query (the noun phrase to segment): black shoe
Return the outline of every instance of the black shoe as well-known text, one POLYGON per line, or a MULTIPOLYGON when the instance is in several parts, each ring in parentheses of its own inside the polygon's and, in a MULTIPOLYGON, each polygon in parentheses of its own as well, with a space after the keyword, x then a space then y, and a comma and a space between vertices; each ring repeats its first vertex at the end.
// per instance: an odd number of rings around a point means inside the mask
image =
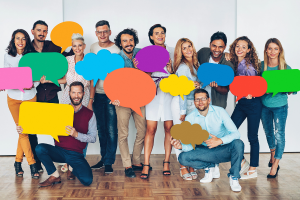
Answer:
POLYGON ((35 163, 30 165, 31 175, 33 179, 39 179, 39 175, 35 175, 35 174, 39 174, 38 173, 35 163))
MULTIPOLYGON (((133 170, 136 171, 142 171, 143 169, 144 164, 142 163, 140 164, 143 166, 138 166, 132 165, 133 170)), ((151 165, 149 170, 153 170, 152 169, 151 165)))
POLYGON ((272 167, 272 164, 269 160, 268 167, 272 167))
MULTIPOLYGON (((149 169, 148 168, 148 173, 146 174, 142 173, 140 176, 141 179, 148 179, 150 171, 150 169, 149 169)), ((150 168, 150 166, 151 165, 145 165, 143 166, 148 166, 150 168)))
POLYGON ((280 169, 279 164, 277 170, 277 171, 275 175, 271 175, 269 174, 268 173, 267 178, 276 178, 279 170, 280 169))
POLYGON ((91 169, 99 169, 104 167, 104 163, 101 161, 100 161, 95 165, 91 166, 91 169))
POLYGON ((16 176, 21 177, 23 177, 23 174, 25 172, 22 170, 21 163, 22 162, 15 162, 14 164, 16 175, 16 176), (23 172, 23 173, 22 174, 19 174, 19 172, 23 172))
POLYGON ((128 168, 127 170, 125 167, 125 174, 127 177, 134 178, 136 177, 135 173, 132 168, 128 168))
POLYGON ((113 170, 112 165, 105 165, 105 173, 108 174, 113 173, 113 170))

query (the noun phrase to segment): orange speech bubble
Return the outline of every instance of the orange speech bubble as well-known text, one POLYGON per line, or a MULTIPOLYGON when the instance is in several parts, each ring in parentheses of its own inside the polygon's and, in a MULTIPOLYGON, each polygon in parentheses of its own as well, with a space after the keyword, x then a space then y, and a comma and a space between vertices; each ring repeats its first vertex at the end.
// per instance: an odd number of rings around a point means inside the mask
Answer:
POLYGON ((70 46, 72 45, 72 37, 73 33, 78 33, 82 35, 83 35, 83 30, 81 26, 78 23, 70 21, 66 21, 66 22, 59 23, 59 24, 55 26, 51 32, 50 37, 53 43, 58 46, 62 47, 61 53, 70 46))
POLYGON ((141 116, 143 116, 140 108, 146 105, 151 102, 154 98, 156 94, 156 86, 154 82, 150 76, 144 72, 140 70, 132 68, 120 68, 108 74, 104 81, 103 85, 105 93, 111 101, 119 100, 121 106, 130 108, 134 111, 141 116))
POLYGON ((203 130, 201 126, 199 124, 195 124, 191 125, 191 123, 187 121, 185 121, 180 124, 179 124, 172 126, 171 131, 170 129, 171 136, 175 139, 179 140, 184 144, 191 144, 195 150, 195 144, 200 145, 206 140, 209 138, 209 133, 205 130, 203 130))

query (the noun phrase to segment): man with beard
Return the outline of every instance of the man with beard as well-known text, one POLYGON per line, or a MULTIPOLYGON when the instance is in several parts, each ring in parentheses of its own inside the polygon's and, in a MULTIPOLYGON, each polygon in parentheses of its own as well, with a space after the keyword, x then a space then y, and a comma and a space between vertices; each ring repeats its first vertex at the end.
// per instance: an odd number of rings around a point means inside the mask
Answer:
MULTIPOLYGON (((136 176, 133 170, 137 169, 141 170, 143 166, 140 161, 141 156, 141 152, 143 148, 146 131, 145 106, 141 107, 142 117, 130 108, 119 106, 120 104, 118 100, 117 100, 111 104, 116 105, 117 120, 118 126, 118 137, 119 147, 123 164, 125 168, 125 176, 132 178, 136 177, 136 176), (129 122, 131 115, 133 116, 137 132, 132 155, 132 160, 129 152, 128 143, 128 130, 129 122)), ((115 39, 115 44, 120 48, 121 52, 119 53, 123 58, 125 63, 125 67, 136 68, 136 63, 134 59, 136 54, 140 49, 134 47, 139 43, 136 31, 133 29, 125 29, 117 35, 115 39)))
MULTIPOLYGON (((94 113, 86 107, 82 105, 82 101, 84 94, 84 87, 82 83, 77 81, 70 84, 70 92, 69 92, 71 103, 74 109, 74 118, 73 127, 69 126, 66 126, 66 132, 70 136, 58 136, 60 142, 55 141, 55 146, 47 144, 41 144, 37 145, 36 150, 37 155, 45 167, 47 172, 50 177, 46 180, 38 185, 41 187, 45 187, 62 182, 57 170, 53 162, 68 163, 69 165, 69 170, 67 174, 67 180, 74 180, 76 176, 83 185, 87 186, 91 184, 93 180, 93 175, 90 167, 83 155, 83 150, 86 146, 88 142, 92 143, 96 142, 97 129, 96 120, 94 113)), ((16 130, 20 133, 24 130, 19 125, 16 130)))
MULTIPOLYGON (((211 37, 210 46, 209 48, 205 47, 199 50, 197 54, 198 62, 199 60, 200 65, 207 62, 217 64, 221 64, 230 66, 234 71, 234 66, 231 62, 226 60, 225 57, 224 50, 226 49, 227 39, 226 35, 222 32, 215 32, 211 37)), ((207 89, 208 90, 209 94, 211 94, 212 105, 223 107, 225 109, 227 105, 227 99, 229 90, 229 86, 218 86, 216 82, 212 82, 207 89)))
MULTIPOLYGON (((52 41, 46 40, 45 40, 47 36, 48 32, 48 26, 45 21, 39 20, 34 23, 31 33, 33 34, 34 38, 32 41, 33 47, 32 52, 56 52, 61 53, 61 48, 61 47, 56 46, 52 41)), ((43 76, 41 80, 41 84, 36 88, 37 90, 37 102, 59 103, 57 92, 62 90, 61 89, 61 88, 56 85, 52 83, 44 83, 43 81, 45 77, 43 76)), ((29 134, 29 139, 36 163, 37 168, 39 172, 42 172, 43 170, 41 163, 36 154, 35 149, 38 144, 38 140, 36 135, 33 135, 29 134)), ((64 52, 62 54, 65 56, 74 55, 73 51, 72 50, 68 53, 64 52)))
POLYGON ((185 120, 190 122, 192 124, 199 124, 203 130, 207 130, 209 133, 209 138, 200 145, 196 145, 195 150, 191 144, 186 145, 177 140, 171 138, 171 144, 177 149, 183 150, 178 159, 181 165, 191 167, 195 169, 205 169, 205 177, 199 181, 205 183, 211 182, 214 177, 214 167, 216 163, 228 162, 231 161, 231 168, 228 174, 230 184, 232 191, 241 191, 241 187, 238 180, 240 176, 239 172, 241 168, 241 162, 243 158, 244 150, 244 144, 240 139, 240 134, 227 112, 223 108, 213 105, 209 105, 211 100, 207 91, 203 89, 196 89, 194 95, 194 102, 196 109, 187 116, 185 120))

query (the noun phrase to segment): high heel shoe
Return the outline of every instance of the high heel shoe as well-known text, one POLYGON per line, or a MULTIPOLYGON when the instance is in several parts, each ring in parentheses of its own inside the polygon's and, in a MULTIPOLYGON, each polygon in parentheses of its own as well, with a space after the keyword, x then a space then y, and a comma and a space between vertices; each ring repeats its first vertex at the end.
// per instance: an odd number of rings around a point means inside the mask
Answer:
POLYGON ((277 171, 275 175, 271 175, 269 174, 268 173, 267 178, 276 178, 279 170, 280 169, 279 164, 277 170, 277 171))
POLYGON ((143 166, 148 166, 149 168, 148 170, 148 174, 146 174, 142 173, 140 176, 141 179, 148 179, 150 171, 150 163, 149 165, 144 164, 143 166))
POLYGON ((39 175, 35 175, 35 174, 39 174, 37 168, 36 169, 36 164, 35 163, 31 165, 30 164, 31 175, 33 179, 39 179, 39 175))
POLYGON ((272 164, 269 160, 268 167, 272 167, 273 162, 272 164))
POLYGON ((24 171, 23 171, 21 166, 21 162, 15 162, 14 165, 16 173, 16 176, 21 177, 23 177, 23 175, 24 171), (19 172, 23 172, 22 174, 19 174, 19 172))
MULTIPOLYGON (((170 170, 165 170, 167 171, 163 171, 163 175, 167 176, 171 175, 171 174, 170 170)), ((163 167, 165 163, 169 163, 170 165, 170 162, 163 161, 163 167)))

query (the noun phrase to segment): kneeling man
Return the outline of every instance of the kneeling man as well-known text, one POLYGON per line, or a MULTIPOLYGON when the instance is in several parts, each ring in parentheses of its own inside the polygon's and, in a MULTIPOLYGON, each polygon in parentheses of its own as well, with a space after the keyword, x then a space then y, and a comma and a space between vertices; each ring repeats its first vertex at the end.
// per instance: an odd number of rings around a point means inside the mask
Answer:
POLYGON ((210 105, 211 100, 207 91, 203 89, 196 89, 194 95, 194 102, 196 109, 187 116, 185 120, 193 124, 197 123, 201 126, 203 130, 207 130, 210 135, 209 139, 205 141, 200 145, 196 145, 195 151, 191 144, 187 145, 183 144, 179 141, 171 138, 171 144, 177 149, 183 149, 178 158, 181 165, 191 167, 197 169, 205 169, 205 177, 199 181, 202 182, 211 182, 214 177, 214 168, 216 163, 231 162, 231 167, 228 174, 230 184, 232 191, 241 191, 241 187, 238 180, 240 176, 239 172, 241 168, 241 162, 243 158, 244 150, 244 144, 240 139, 240 134, 231 119, 228 113, 221 107, 210 105))

